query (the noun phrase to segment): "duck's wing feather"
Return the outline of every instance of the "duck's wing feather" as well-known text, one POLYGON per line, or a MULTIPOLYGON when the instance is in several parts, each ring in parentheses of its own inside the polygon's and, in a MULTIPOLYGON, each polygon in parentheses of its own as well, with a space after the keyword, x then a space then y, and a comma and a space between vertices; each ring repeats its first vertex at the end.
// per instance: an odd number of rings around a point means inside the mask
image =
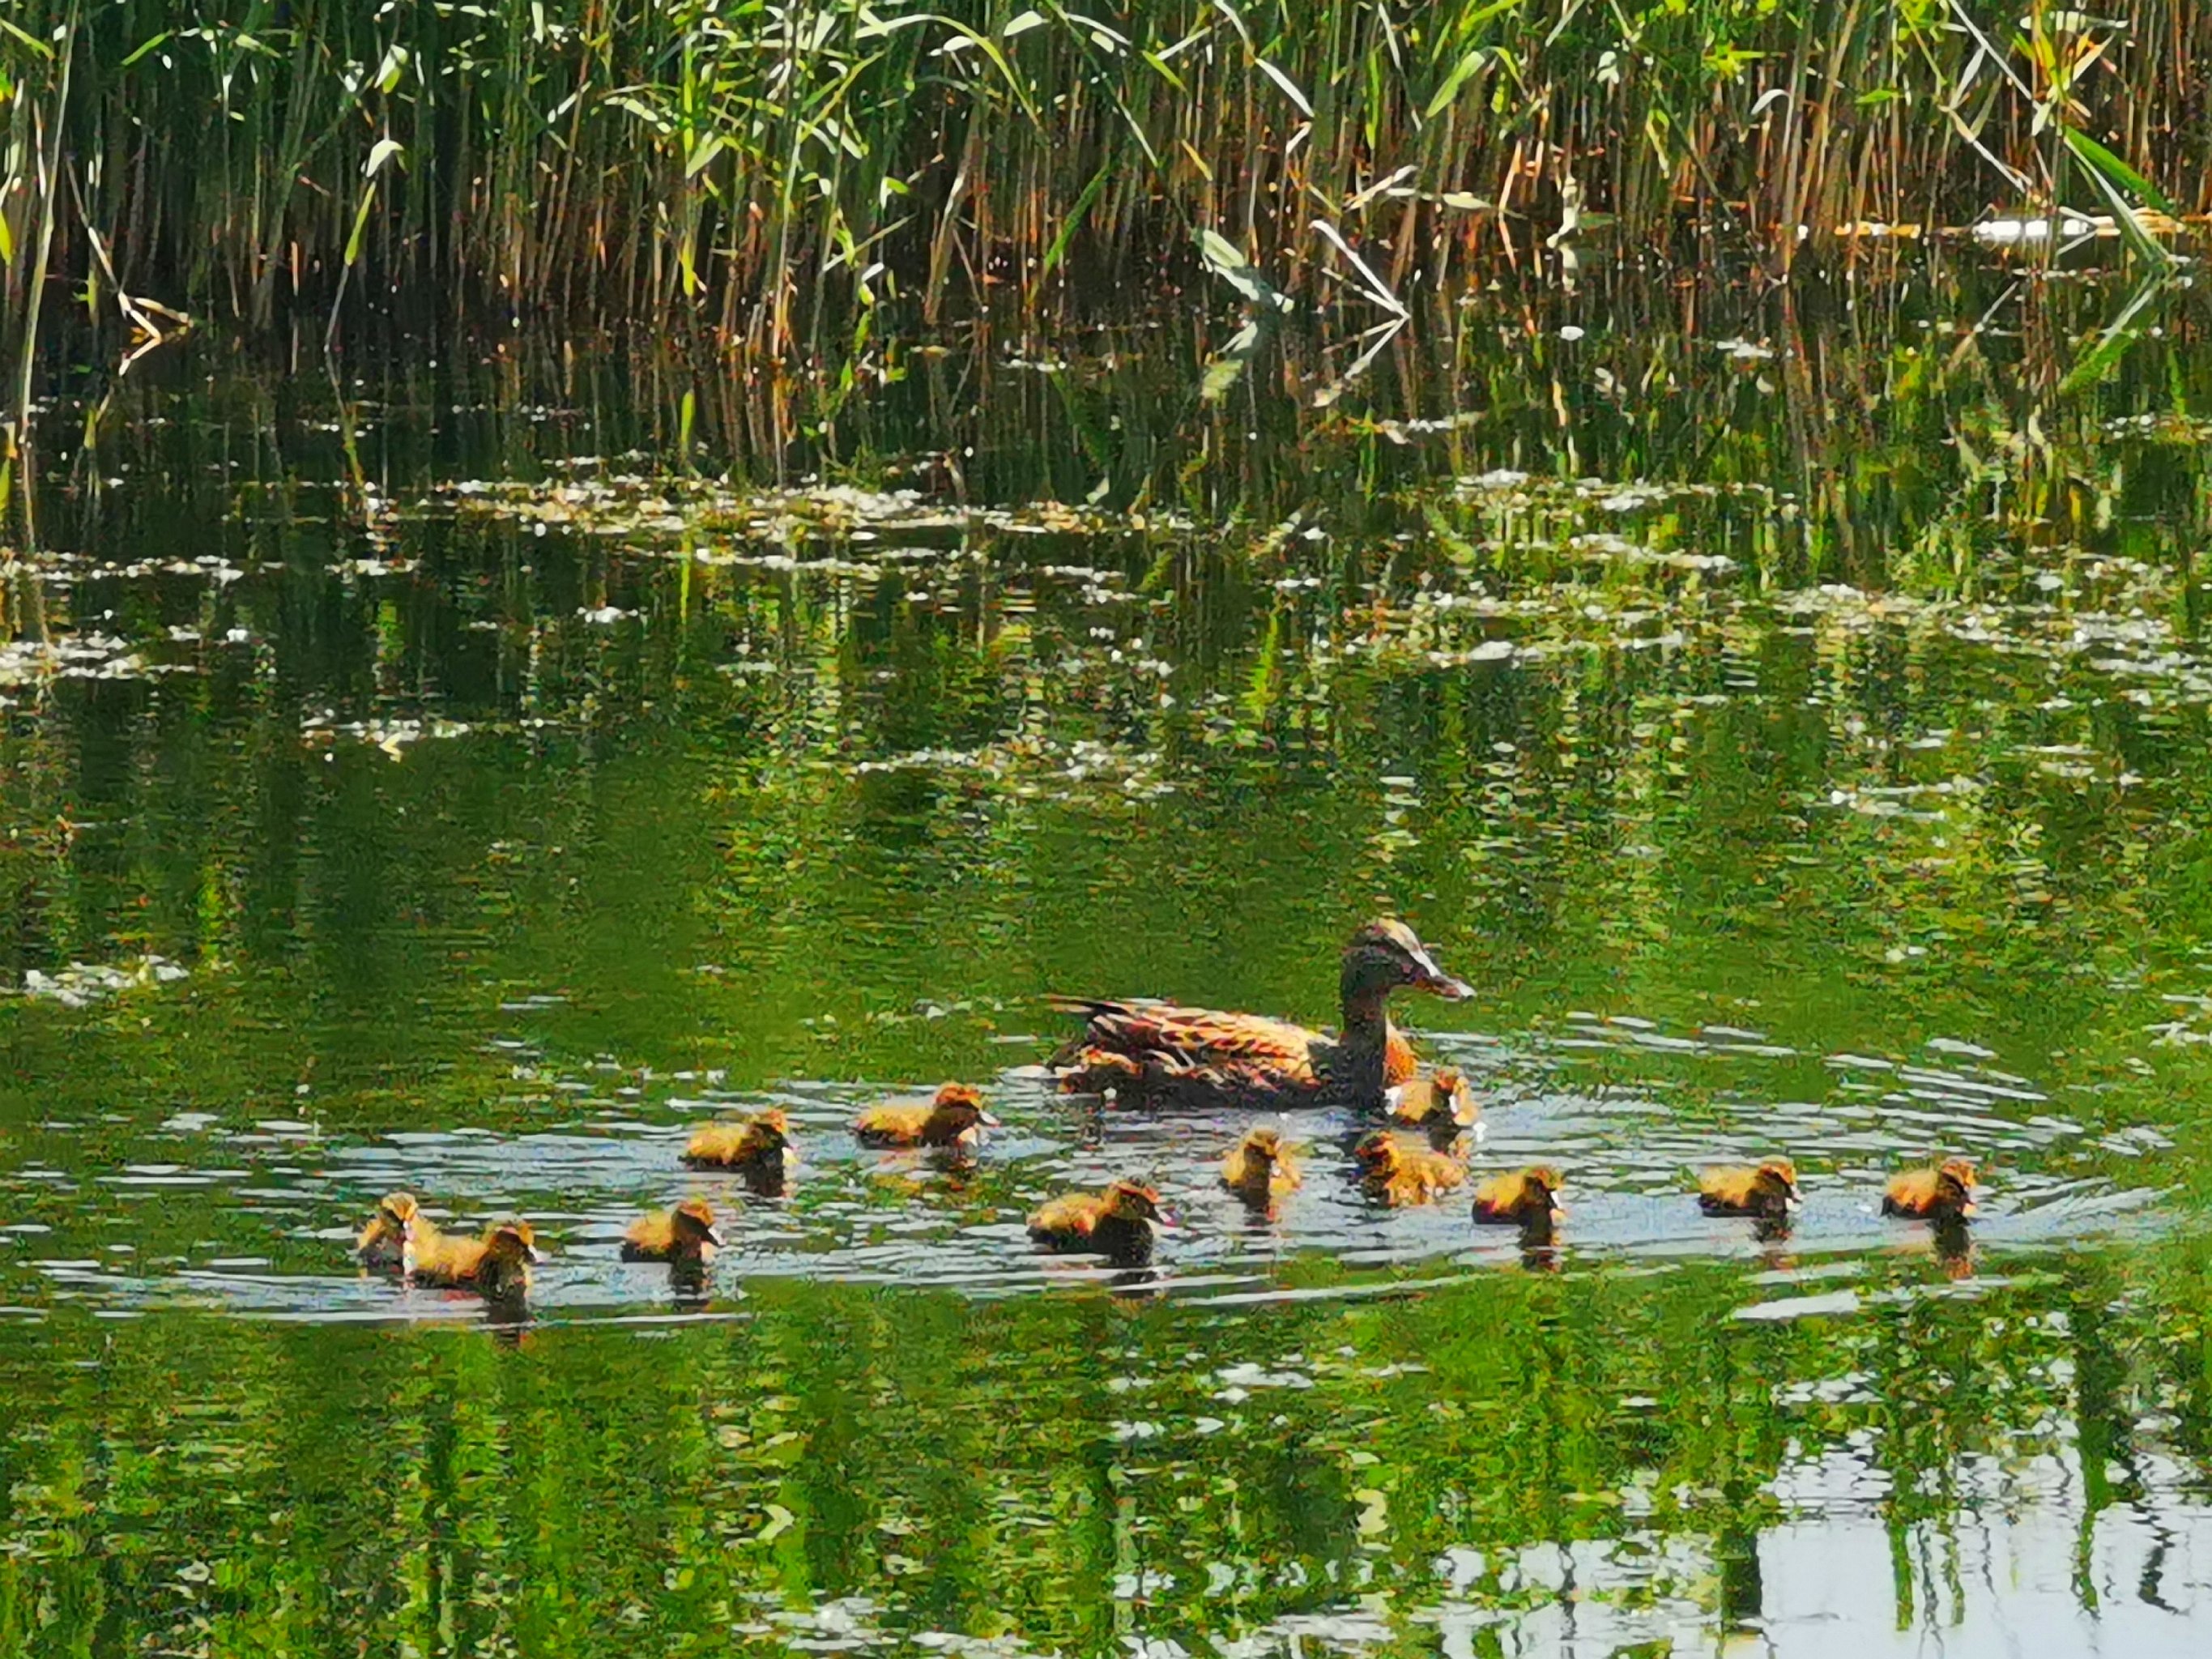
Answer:
POLYGON ((1246 1062, 1310 1069, 1326 1040, 1320 1033, 1282 1021, 1259 1016, 1186 1006, 1154 999, 1113 1000, 1055 997, 1050 1002, 1058 1010, 1083 1016, 1087 1028, 1063 1053, 1101 1050, 1140 1059, 1151 1055, 1170 1055, 1194 1065, 1246 1062))
POLYGON ((1232 1102, 1261 1108, 1296 1106, 1312 1103, 1325 1087, 1326 1079, 1309 1060, 1294 1066, 1279 1060, 1227 1058, 1200 1063, 1173 1052, 1152 1051, 1133 1055, 1115 1050, 1078 1047, 1058 1068, 1061 1091, 1073 1093, 1114 1093, 1119 1097, 1206 1105, 1232 1102))

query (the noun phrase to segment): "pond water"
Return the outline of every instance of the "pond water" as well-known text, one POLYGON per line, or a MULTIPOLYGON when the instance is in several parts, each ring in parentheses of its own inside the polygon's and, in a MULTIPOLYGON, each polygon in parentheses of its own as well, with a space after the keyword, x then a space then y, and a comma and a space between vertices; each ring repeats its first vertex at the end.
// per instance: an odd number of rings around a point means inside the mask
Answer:
POLYGON ((611 348, 401 349, 389 368, 293 376, 199 345, 46 415, 73 438, 32 494, 40 546, 0 578, 0 1638, 15 1652, 1262 1654, 2185 1653, 2212 1597, 2212 1312, 2203 1229, 2212 1005, 2212 666, 2197 556, 2212 525, 2212 361, 2202 298, 2072 273, 1912 265, 1760 295, 1594 272, 1580 290, 1486 289, 1384 344, 1223 310, 1042 332, 982 323, 879 354, 835 397, 611 348), (1343 938, 1370 913, 1404 915, 1476 997, 1398 1003, 1427 1059, 1462 1067, 1484 1109, 1478 1171, 1560 1165, 1571 1215, 1549 1248, 1473 1225, 1465 1203, 1381 1212, 1347 1178, 1348 1114, 1297 1114, 1308 1179, 1270 1218, 1248 1214, 1214 1181, 1245 1113, 1147 1110, 1057 1094, 1042 1063, 1073 1028, 1048 994, 1157 994, 1330 1024, 1343 938), (347 1247, 381 1193, 400 1186, 451 1226, 526 1214, 550 1255, 523 1308, 362 1276, 347 1247), (1039 1255, 1021 1220, 1045 1196, 1127 1173, 1156 1182, 1181 1217, 1145 1271, 1039 1255), (1003 1124, 968 1164, 856 1148, 856 1110, 956 1077, 982 1085, 1003 1124), (763 1197, 677 1163, 691 1124, 777 1104, 804 1155, 789 1192, 763 1197), (699 1296, 617 1255, 629 1219, 692 1194, 730 1212, 731 1245, 699 1296), (1694 1170, 1778 1151, 1796 1159, 1808 1205, 1784 1239, 1697 1213, 1694 1170), (1977 1158, 1990 1190, 1966 1249, 1877 1213, 1886 1174, 1951 1153, 1977 1158))

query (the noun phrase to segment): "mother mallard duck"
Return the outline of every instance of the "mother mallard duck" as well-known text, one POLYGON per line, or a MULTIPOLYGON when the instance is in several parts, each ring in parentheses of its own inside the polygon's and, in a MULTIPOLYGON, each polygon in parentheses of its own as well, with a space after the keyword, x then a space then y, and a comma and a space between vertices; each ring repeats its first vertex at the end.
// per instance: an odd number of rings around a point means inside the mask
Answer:
POLYGON ((1063 1092, 1102 1092, 1195 1104, 1236 1103, 1273 1107, 1339 1104, 1379 1109, 1386 1087, 1413 1079, 1418 1066, 1413 1049, 1388 1018, 1387 999, 1398 988, 1420 988, 1455 1001, 1473 995, 1469 986, 1441 970, 1412 929, 1395 920, 1379 919, 1361 926, 1344 948, 1340 977, 1342 1025, 1335 1036, 1261 1016, 1187 1007, 1156 1000, 1052 999, 1055 1007, 1085 1017, 1086 1030, 1055 1055, 1053 1064, 1063 1092))

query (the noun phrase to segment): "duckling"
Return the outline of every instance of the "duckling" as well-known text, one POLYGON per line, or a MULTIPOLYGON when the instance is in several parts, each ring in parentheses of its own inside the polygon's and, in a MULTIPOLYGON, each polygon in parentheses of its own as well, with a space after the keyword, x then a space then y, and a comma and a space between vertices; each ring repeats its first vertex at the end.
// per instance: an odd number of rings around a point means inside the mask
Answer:
POLYGON ((1977 1166, 1969 1159, 1954 1157, 1935 1167, 1901 1173, 1888 1181, 1883 1201, 1882 1214, 1960 1223, 1978 1213, 1972 1194, 1978 1182, 1977 1166))
POLYGON ((1293 1148, 1285 1143, 1279 1129, 1263 1127, 1252 1128, 1223 1160, 1222 1182, 1224 1187, 1249 1203, 1264 1206, 1278 1196, 1300 1187, 1302 1181, 1293 1148))
POLYGON ((478 1240, 439 1237, 427 1249, 418 1243, 414 1276, 417 1283, 472 1290, 490 1298, 520 1296, 527 1291, 530 1280, 529 1267, 545 1259, 535 1245, 534 1231, 528 1222, 518 1219, 493 1224, 478 1240))
POLYGON ((1464 1182, 1467 1170, 1455 1158, 1437 1152, 1409 1146, 1389 1131, 1375 1131, 1364 1137, 1352 1150, 1362 1167, 1361 1182, 1370 1196, 1394 1207, 1423 1204, 1464 1182))
POLYGON ((1026 1228, 1031 1239, 1054 1250, 1101 1254, 1122 1265, 1141 1265, 1151 1259, 1155 1228, 1175 1226, 1174 1218, 1161 1209, 1156 1189, 1132 1180, 1118 1179, 1099 1194, 1066 1194, 1048 1201, 1029 1217, 1026 1228))
POLYGON ((1704 1213, 1711 1216, 1753 1216, 1770 1219, 1786 1217, 1790 1212, 1802 1206, 1802 1199, 1793 1163, 1784 1157, 1767 1159, 1756 1167, 1711 1166, 1699 1172, 1699 1206, 1704 1213))
POLYGON ((1477 1187, 1473 1213, 1476 1223, 1518 1225, 1530 1234, 1547 1234, 1555 1221, 1566 1213, 1557 1195, 1563 1183, 1559 1172, 1547 1166, 1535 1166, 1484 1181, 1477 1187))
POLYGON ((1000 1121, 984 1108, 980 1092, 966 1085, 946 1083, 928 1103, 891 1102, 865 1110, 854 1122, 854 1132, 863 1145, 876 1147, 951 1147, 973 1146, 981 1127, 1000 1127, 1000 1121))
POLYGON ((778 1107, 737 1122, 705 1124, 695 1128, 681 1159, 694 1169, 728 1169, 763 1178, 780 1187, 787 1163, 797 1161, 786 1113, 778 1107))
POLYGON ((690 1199, 669 1209, 638 1218, 626 1231, 620 1255, 624 1261, 665 1261, 679 1265, 705 1265, 725 1243, 711 1207, 705 1200, 690 1199))
POLYGON ((1467 1079, 1457 1068, 1440 1067, 1427 1078, 1418 1077, 1386 1090, 1384 1098, 1386 1114, 1397 1124, 1422 1130, 1439 1149, 1449 1148, 1463 1131, 1472 1130, 1479 1140, 1483 1133, 1479 1109, 1467 1079))
POLYGON ((410 1272, 422 1244, 439 1237, 434 1224, 421 1214, 417 1200, 410 1192, 395 1191, 383 1198, 375 1214, 359 1234, 355 1254, 363 1267, 410 1272))

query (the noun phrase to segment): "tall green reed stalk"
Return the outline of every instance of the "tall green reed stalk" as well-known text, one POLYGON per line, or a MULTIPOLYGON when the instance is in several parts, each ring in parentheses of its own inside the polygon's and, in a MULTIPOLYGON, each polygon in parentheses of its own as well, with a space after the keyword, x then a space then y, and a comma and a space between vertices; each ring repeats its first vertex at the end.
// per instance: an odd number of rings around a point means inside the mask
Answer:
POLYGON ((2200 106, 2212 70, 2212 10, 2188 0, 2137 0, 2118 23, 2041 0, 1127 0, 1078 9, 1054 0, 427 0, 385 9, 322 0, 18 0, 0 25, 0 287, 19 388, 58 289, 112 318, 117 290, 263 330, 289 315, 388 308, 476 325, 541 314, 573 325, 700 329, 785 363, 843 359, 870 346, 884 302, 913 300, 933 317, 1004 293, 1039 308, 1102 288, 1182 279, 1203 231, 1218 234, 1291 295, 1368 303, 1594 235, 1691 258, 1741 241, 1770 268, 1853 252, 1856 222, 1956 222, 1996 207, 2129 207, 2154 178, 2194 210, 2212 196, 2212 138, 2200 106))

